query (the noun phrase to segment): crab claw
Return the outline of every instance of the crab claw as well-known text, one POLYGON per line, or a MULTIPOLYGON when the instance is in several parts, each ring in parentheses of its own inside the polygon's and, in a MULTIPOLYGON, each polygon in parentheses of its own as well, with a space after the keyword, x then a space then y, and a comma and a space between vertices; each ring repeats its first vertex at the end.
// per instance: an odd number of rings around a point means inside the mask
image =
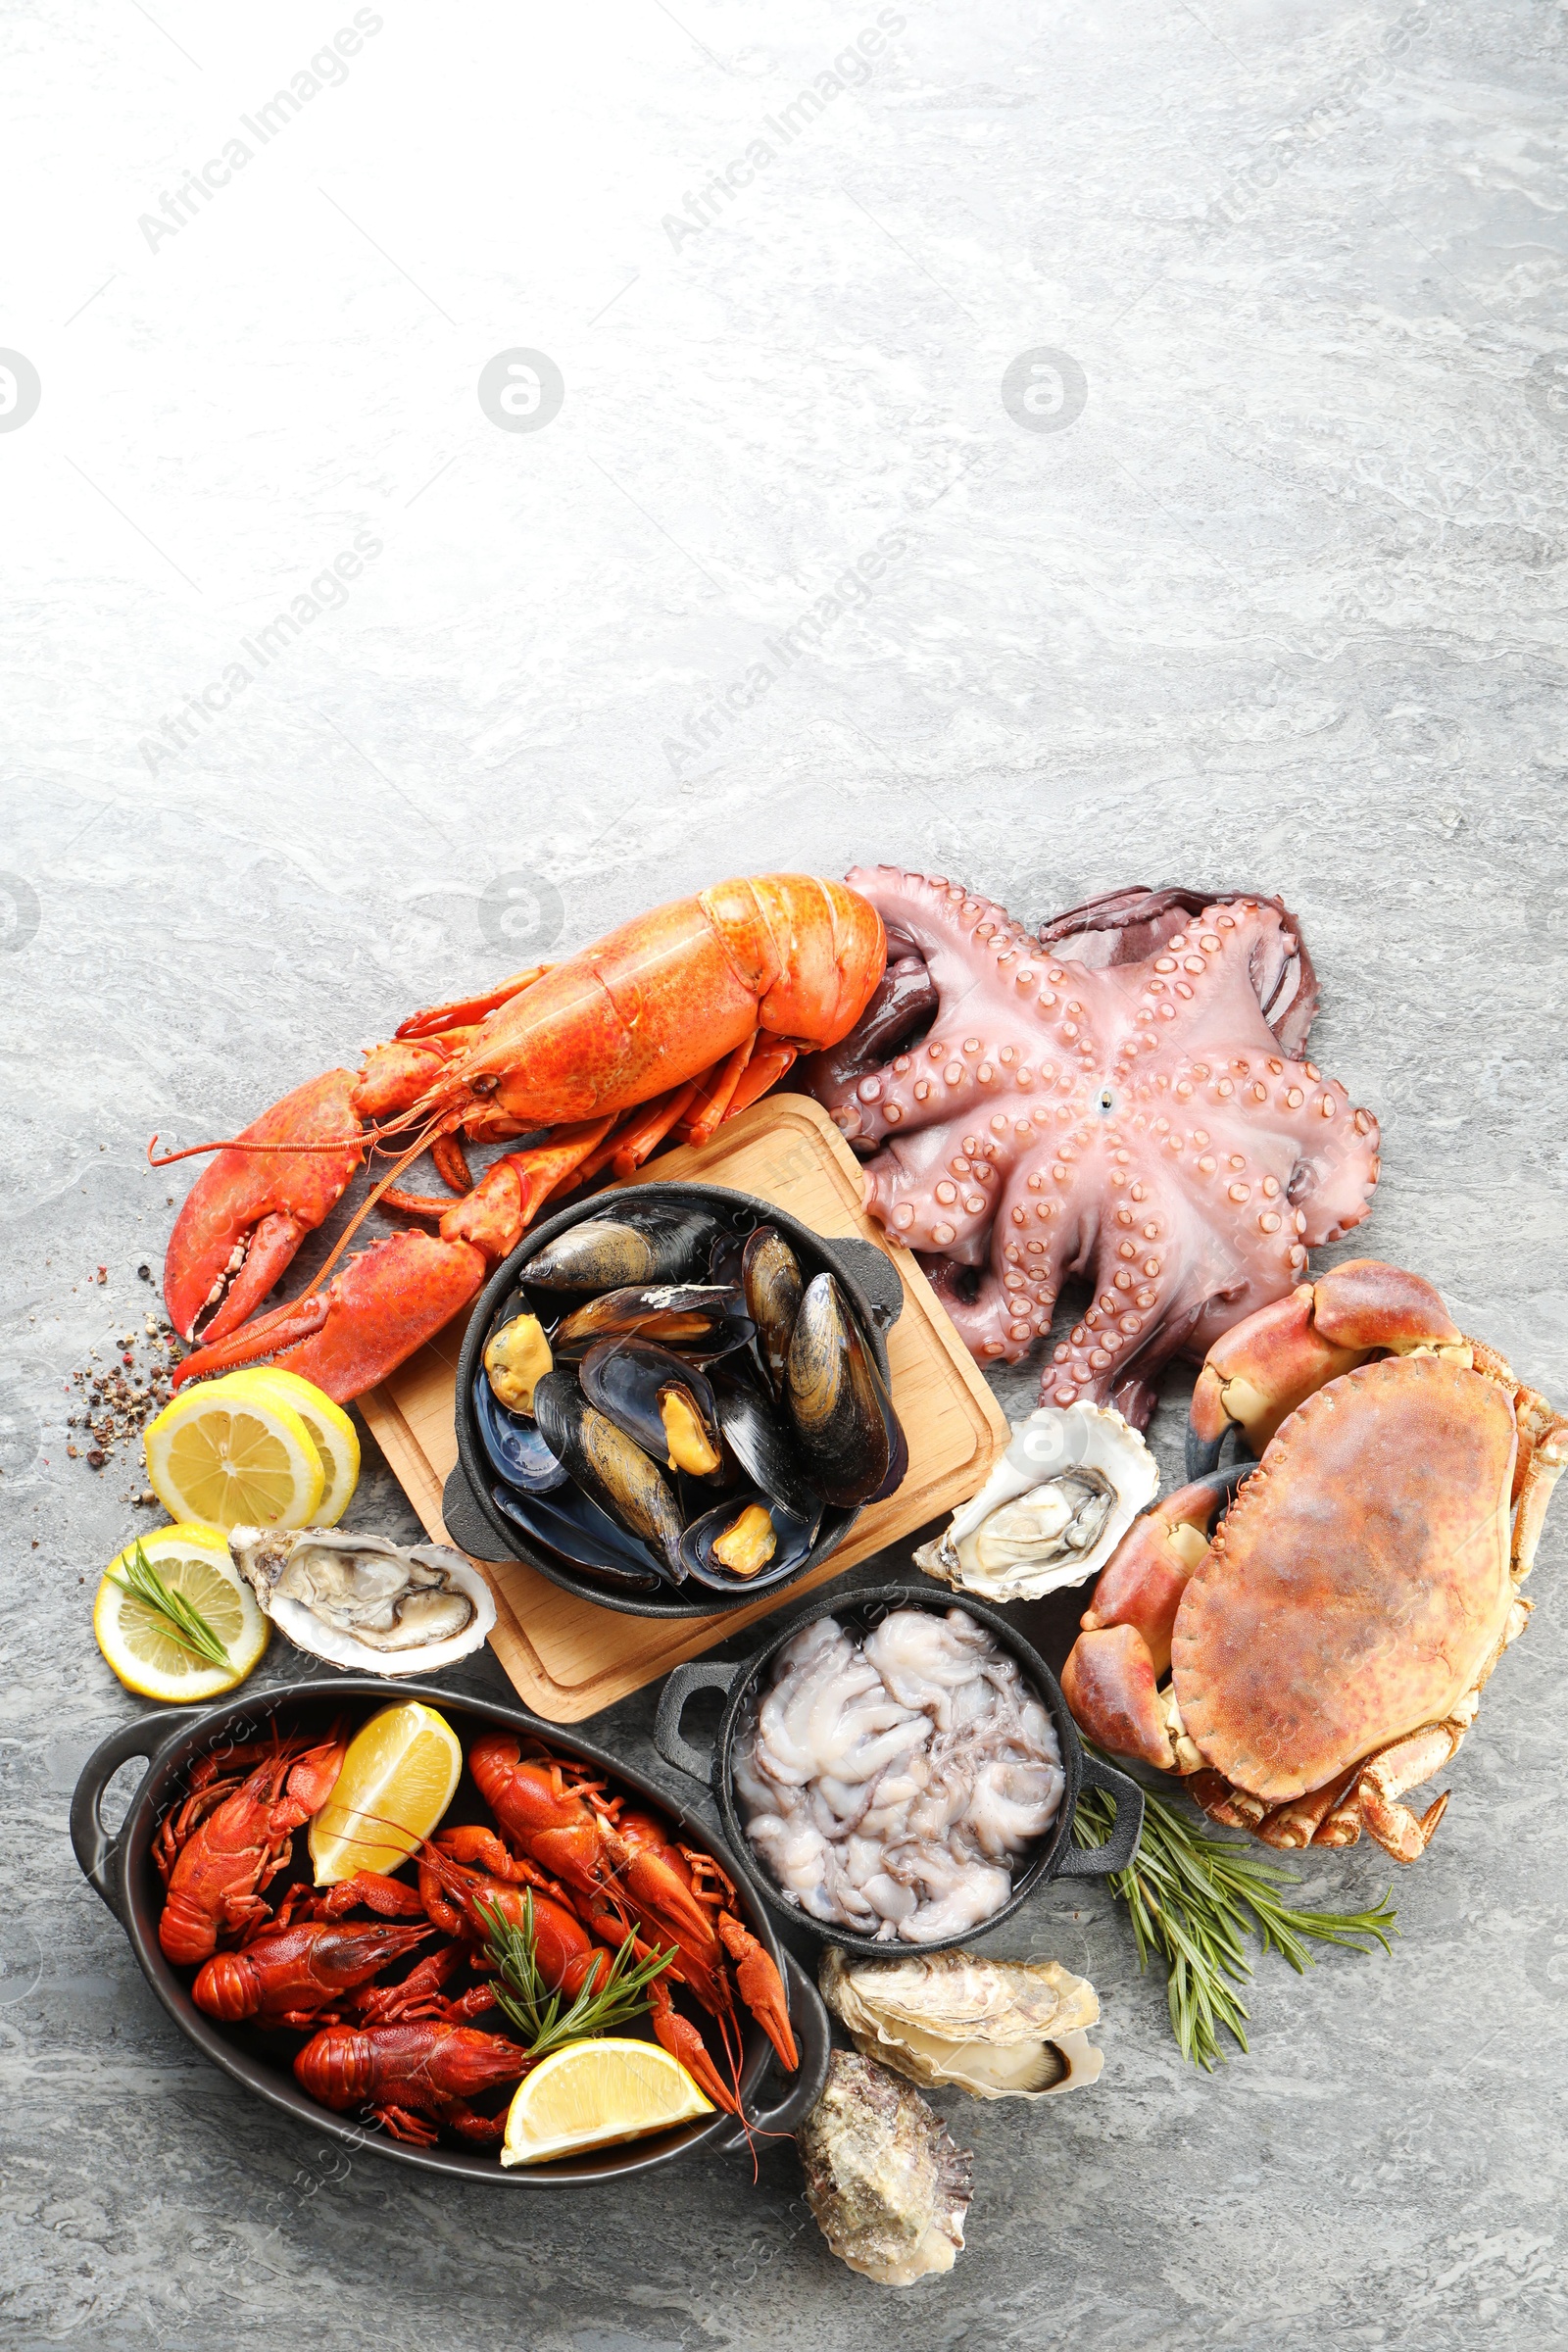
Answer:
POLYGON ((467 1244, 408 1231, 389 1237, 348 1260, 324 1291, 311 1293, 270 1311, 220 1343, 201 1347, 176 1368, 172 1386, 265 1359, 307 1379, 340 1404, 358 1396, 394 1370, 473 1299, 488 1269, 485 1253, 467 1244))
POLYGON ((1175 1492, 1160 1504, 1138 1517, 1097 1582, 1090 1607, 1079 1621, 1086 1632, 1120 1626, 1136 1627, 1147 1645, 1157 1679, 1169 1671, 1174 1621, 1187 1583, 1208 1549, 1208 1532, 1221 1497, 1206 1483, 1199 1482, 1175 1492))
POLYGON ((1176 1753, 1159 1705, 1154 1663, 1142 1634, 1130 1623, 1081 1633, 1062 1669, 1061 1688, 1071 1713, 1088 1738, 1108 1753, 1139 1759, 1167 1772, 1176 1770, 1176 1753))
POLYGON ((1210 1347, 1190 1405, 1192 1430, 1205 1446, 1216 1446, 1231 1424, 1240 1424, 1258 1456, 1286 1418, 1310 1396, 1380 1349, 1403 1352, 1419 1346, 1445 1347, 1464 1344, 1437 1290, 1422 1278, 1375 1259, 1350 1260, 1243 1320, 1210 1347))
POLYGON ((270 1107, 235 1140, 237 1144, 277 1144, 277 1152, 224 1149, 212 1159, 193 1186, 175 1222, 166 1253, 165 1296, 170 1318, 182 1339, 189 1341, 205 1308, 215 1308, 202 1333, 207 1342, 220 1341, 240 1326, 283 1275, 305 1236, 319 1226, 346 1189, 364 1154, 353 1098, 356 1082, 351 1072, 338 1068, 309 1082, 270 1107), (341 1151, 286 1149, 341 1142, 341 1151))

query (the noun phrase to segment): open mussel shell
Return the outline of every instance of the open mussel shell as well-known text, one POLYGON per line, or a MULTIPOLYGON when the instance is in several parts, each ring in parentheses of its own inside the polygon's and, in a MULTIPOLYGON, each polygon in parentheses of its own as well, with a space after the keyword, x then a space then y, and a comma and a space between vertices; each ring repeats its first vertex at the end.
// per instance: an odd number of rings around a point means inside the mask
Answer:
POLYGON ((757 1348, 776 1396, 783 1397, 791 1340, 806 1287, 799 1262, 791 1247, 772 1226, 758 1226, 746 1243, 741 1261, 741 1283, 747 1311, 756 1327, 757 1348))
POLYGON ((535 1389, 535 1416, 547 1444, 564 1465, 578 1488, 624 1529, 650 1546, 678 1583, 686 1573, 679 1549, 683 1519, 674 1493, 655 1461, 604 1412, 586 1398, 571 1375, 558 1371, 546 1376, 535 1389))
POLYGON ((822 1498, 809 1469, 777 1409, 749 1381, 726 1364, 713 1368, 710 1380, 726 1449, 745 1479, 799 1519, 818 1515, 822 1498))
POLYGON ((741 1487, 685 1528, 680 1550, 692 1582, 727 1595, 748 1594, 767 1590, 797 1574, 809 1554, 820 1521, 819 1505, 808 1516, 797 1515, 756 1489, 741 1487), (750 1574, 721 1558, 719 1549, 738 1538, 744 1544, 763 1518, 770 1523, 771 1551, 750 1574))
POLYGON ((719 1477, 723 1470, 723 1442, 713 1391, 704 1373, 693 1363, 657 1345, 635 1338, 598 1342, 581 1360, 579 1376, 584 1395, 659 1464, 700 1480, 719 1477))
POLYGON ((684 1282, 701 1269, 718 1232, 717 1220, 707 1206, 656 1201, 607 1204, 604 1214, 568 1228, 529 1259, 525 1276, 531 1285, 556 1292, 598 1293, 629 1286, 684 1282))
POLYGON ((861 1504, 893 1491, 907 1469, 906 1444, 876 1363, 832 1274, 815 1275, 807 1287, 793 1330, 786 1374, 786 1401, 810 1480, 828 1502, 846 1507, 861 1504))
POLYGON ((495 1396, 486 1371, 482 1367, 474 1382, 473 1396, 480 1444, 492 1470, 499 1479, 525 1492, 542 1494, 559 1487, 566 1480, 567 1472, 547 1445, 535 1421, 506 1409, 495 1396))
POLYGON ((601 1340, 639 1337, 709 1361, 745 1345, 753 1333, 740 1292, 731 1286, 684 1284, 621 1287, 595 1298, 563 1318, 552 1337, 557 1361, 578 1361, 601 1340))
POLYGON ((610 1589, 629 1592, 653 1592, 667 1585, 669 1580, 643 1546, 595 1504, 568 1483, 549 1497, 497 1485, 491 1494, 498 1509, 535 1543, 570 1567, 602 1580, 610 1589))

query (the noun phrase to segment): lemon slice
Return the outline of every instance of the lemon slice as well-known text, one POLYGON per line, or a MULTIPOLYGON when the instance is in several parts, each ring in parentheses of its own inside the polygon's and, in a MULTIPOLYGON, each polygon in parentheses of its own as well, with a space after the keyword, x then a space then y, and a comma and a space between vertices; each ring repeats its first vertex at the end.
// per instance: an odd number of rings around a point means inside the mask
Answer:
POLYGON ((159 1530, 141 1539, 144 1555, 166 1583, 196 1609, 228 1652, 229 1665, 220 1668, 199 1657, 172 1637, 167 1617, 124 1590, 122 1582, 134 1549, 130 1545, 111 1562, 99 1587, 94 1608, 94 1633, 106 1660, 125 1687, 140 1695, 164 1701, 197 1701, 230 1690, 250 1673, 266 1650, 270 1630, 251 1592, 234 1568, 223 1533, 207 1525, 183 1524, 159 1530))
POLYGON ((270 1395, 297 1413, 307 1429, 321 1460, 325 1486, 312 1523, 318 1527, 333 1527, 340 1521, 357 1487, 362 1462, 358 1436, 350 1416, 311 1382, 273 1365, 242 1368, 212 1385, 233 1395, 270 1395))
POLYGON ((529 2165, 650 2134, 714 2110, 681 2063, 658 2044, 631 2038, 605 2037, 569 2043, 549 2055, 522 2081, 509 2111, 501 2159, 502 2167, 529 2165))
POLYGON ((308 1525, 321 1502, 325 1482, 322 1461, 299 1412, 272 1394, 250 1392, 238 1396, 220 1381, 182 1391, 147 1427, 144 1437, 148 1480, 174 1520, 196 1520, 226 1531, 241 1523, 294 1529, 308 1525))
POLYGON ((363 1870, 393 1872, 440 1823, 456 1789, 464 1766, 460 1741, 443 1716, 425 1703, 404 1700, 385 1707, 368 1721, 350 1741, 341 1772, 326 1802, 310 1824, 309 1844, 317 1886, 337 1884, 363 1870))

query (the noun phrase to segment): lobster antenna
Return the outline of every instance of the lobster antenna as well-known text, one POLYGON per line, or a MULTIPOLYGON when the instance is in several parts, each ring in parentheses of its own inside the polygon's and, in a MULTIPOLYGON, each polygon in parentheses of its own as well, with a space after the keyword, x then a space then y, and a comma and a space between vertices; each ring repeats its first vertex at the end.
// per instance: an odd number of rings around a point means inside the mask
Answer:
POLYGON ((160 1169, 194 1156, 228 1151, 254 1154, 292 1155, 339 1152, 356 1144, 368 1149, 407 1128, 407 1116, 361 1128, 340 1139, 306 1143, 252 1141, 243 1138, 220 1139, 160 1154, 155 1151, 160 1139, 156 1132, 147 1146, 147 1164, 160 1169))
POLYGON ((447 1113, 436 1113, 409 1148, 390 1166, 350 1220, 304 1296, 309 1296, 320 1288, 367 1217, 397 1179, 422 1153, 441 1131, 447 1113))

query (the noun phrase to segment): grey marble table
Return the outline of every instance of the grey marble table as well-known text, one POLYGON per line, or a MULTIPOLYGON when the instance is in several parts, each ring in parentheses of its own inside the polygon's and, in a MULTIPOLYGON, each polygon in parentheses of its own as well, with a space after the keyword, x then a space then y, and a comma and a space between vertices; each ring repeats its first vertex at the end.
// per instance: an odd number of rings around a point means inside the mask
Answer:
MULTIPOLYGON (((887 859, 962 878, 1031 919, 1134 881, 1259 886, 1298 910, 1325 984, 1313 1054, 1383 1119, 1386 1171, 1361 1245, 1420 1268, 1539 1385, 1565 1396, 1563 570, 1568 333, 1562 311, 1568 20, 1543 0, 1010 7, 622 0, 593 12, 270 9, 237 19, 159 4, 15 19, 0 171, 10 230, 0 346, 0 502, 7 592, 0 950, 7 1071, 0 1401, 4 1563, 0 2336, 7 2346, 655 2352, 734 2345, 1126 2347, 1539 2346, 1568 2334, 1561 2210, 1568 2030, 1562 1528, 1547 1532, 1536 1620, 1492 1685, 1434 1851, 1400 1881, 1395 1956, 1257 1972, 1250 2054, 1207 2079, 1183 2066, 1109 1898, 1046 1891, 1013 1938, 1091 1974, 1104 2001, 1102 2083, 1038 2113, 943 2100, 976 2163, 968 2246, 951 2277, 894 2296, 834 2264, 806 2213, 788 2146, 577 2203, 427 2184, 365 2155, 341 2178, 319 2144, 198 2062, 159 2009, 65 1842, 69 1791, 90 1747, 136 1711, 92 1645, 88 1607, 100 1566, 137 1524, 137 1462, 68 1460, 69 1377, 144 1307, 185 1171, 150 1172, 146 1138, 219 1135, 428 1003, 730 870, 887 859)), ((1360 1904, 1390 1874, 1364 1849, 1308 1865, 1314 1898, 1360 1904)), ((356 1522, 412 1529, 390 1476, 371 1460, 356 1522)), ((649 1693, 594 1727, 645 1757, 649 1693)), ((1183 1399, 1175 1382, 1153 1435, 1173 1469, 1183 1399)))

